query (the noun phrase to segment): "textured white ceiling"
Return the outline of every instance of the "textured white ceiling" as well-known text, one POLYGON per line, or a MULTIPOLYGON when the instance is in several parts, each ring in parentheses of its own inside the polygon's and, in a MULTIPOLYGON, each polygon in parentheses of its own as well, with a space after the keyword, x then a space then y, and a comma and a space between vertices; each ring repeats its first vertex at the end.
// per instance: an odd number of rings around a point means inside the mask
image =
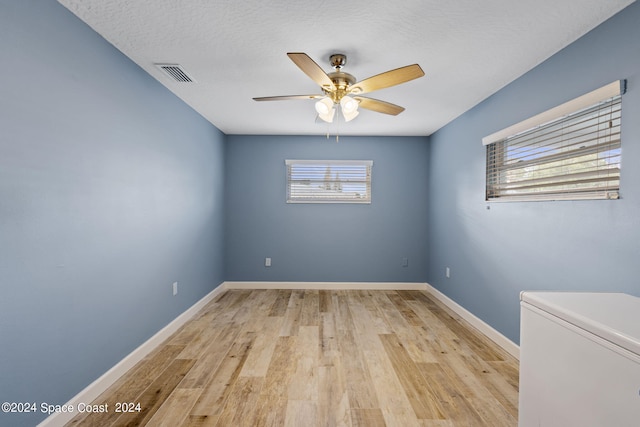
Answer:
POLYGON ((344 135, 429 135, 616 13, 635 0, 400 0, 393 2, 386 0, 269 0, 58 0, 67 8, 222 131, 228 134, 323 134, 328 132, 344 135), (305 52, 328 72, 332 71, 327 59, 331 53, 347 53, 348 62, 343 71, 353 74, 358 80, 398 67, 418 63, 426 73, 425 77, 366 95, 403 106, 407 109, 396 117, 363 110, 353 122, 328 125, 316 122, 313 100, 254 102, 252 97, 320 93, 319 88, 288 59, 286 52, 305 52), (194 84, 175 83, 155 67, 153 63, 178 63, 198 82, 194 84))

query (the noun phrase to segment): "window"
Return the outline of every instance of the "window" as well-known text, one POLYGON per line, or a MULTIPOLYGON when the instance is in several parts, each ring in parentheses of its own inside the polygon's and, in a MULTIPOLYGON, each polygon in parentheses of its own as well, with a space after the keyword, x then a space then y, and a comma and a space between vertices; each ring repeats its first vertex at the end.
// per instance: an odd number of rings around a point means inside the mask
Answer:
POLYGON ((371 175, 372 161, 348 160, 286 160, 287 178, 287 203, 371 203, 371 175))
POLYGON ((609 85, 485 138, 487 166, 486 171, 486 201, 513 200, 606 199, 618 199, 620 182, 621 144, 620 132, 621 112, 621 95, 624 91, 624 80, 609 85))

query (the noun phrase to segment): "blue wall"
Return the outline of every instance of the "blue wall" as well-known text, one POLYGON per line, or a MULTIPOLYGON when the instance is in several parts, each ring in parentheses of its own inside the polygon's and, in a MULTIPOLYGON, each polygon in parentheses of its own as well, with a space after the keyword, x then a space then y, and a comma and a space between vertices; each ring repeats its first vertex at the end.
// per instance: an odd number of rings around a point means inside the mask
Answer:
POLYGON ((431 136, 430 141, 428 234, 430 251, 428 282, 514 341, 519 343, 519 291, 524 290, 575 290, 624 292, 640 296, 640 42, 640 3, 634 4, 431 136), (482 137, 618 79, 628 79, 628 93, 623 97, 621 199, 614 201, 576 201, 491 203, 489 211, 484 200, 485 149, 481 144, 482 137), (451 268, 451 278, 444 277, 447 265, 451 268))
MULTIPOLYGON (((1 0, 0 5, 0 49, 3 65, 0 69, 0 401, 63 404, 224 280, 223 257, 224 135, 56 2, 1 0), (179 281, 179 294, 172 297, 173 281, 179 281)), ((45 416, 41 414, 21 417, 0 413, 0 425, 33 425, 45 416)))
POLYGON ((325 137, 229 136, 227 148, 226 203, 227 214, 226 257, 226 281, 298 281, 423 282, 426 276, 427 244, 426 226, 428 141, 426 137, 341 137, 339 142, 325 137), (348 159, 373 160, 372 179, 372 203, 367 205, 351 204, 287 204, 285 159, 348 159), (272 257, 272 267, 264 267, 264 257, 272 257), (408 258, 408 267, 402 267, 402 258, 408 258))

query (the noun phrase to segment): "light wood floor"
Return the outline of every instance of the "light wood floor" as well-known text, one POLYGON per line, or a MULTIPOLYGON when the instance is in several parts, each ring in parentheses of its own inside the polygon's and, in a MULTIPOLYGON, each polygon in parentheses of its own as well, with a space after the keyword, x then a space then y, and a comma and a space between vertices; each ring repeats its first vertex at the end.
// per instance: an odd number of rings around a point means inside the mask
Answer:
POLYGON ((109 413, 75 417, 68 425, 107 426, 143 425, 152 426, 379 426, 515 426, 517 422, 518 387, 518 364, 516 360, 421 291, 370 291, 228 290, 206 306, 197 316, 136 366, 93 403, 109 405, 109 413), (116 402, 140 402, 140 411, 124 414, 114 412, 116 402))

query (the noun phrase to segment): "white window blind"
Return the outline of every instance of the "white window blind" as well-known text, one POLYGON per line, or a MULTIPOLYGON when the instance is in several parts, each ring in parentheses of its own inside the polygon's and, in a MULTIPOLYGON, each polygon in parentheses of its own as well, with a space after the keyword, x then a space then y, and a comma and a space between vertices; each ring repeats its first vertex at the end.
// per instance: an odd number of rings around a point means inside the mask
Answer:
MULTIPOLYGON (((617 199, 620 185, 621 143, 620 133, 621 111, 621 89, 618 94, 596 101, 591 100, 590 104, 534 127, 486 144, 486 201, 513 200, 617 199)), ((567 110, 568 103, 556 108, 567 110)))
POLYGON ((371 203, 371 171, 373 162, 366 160, 286 160, 287 180, 287 203, 371 203))

